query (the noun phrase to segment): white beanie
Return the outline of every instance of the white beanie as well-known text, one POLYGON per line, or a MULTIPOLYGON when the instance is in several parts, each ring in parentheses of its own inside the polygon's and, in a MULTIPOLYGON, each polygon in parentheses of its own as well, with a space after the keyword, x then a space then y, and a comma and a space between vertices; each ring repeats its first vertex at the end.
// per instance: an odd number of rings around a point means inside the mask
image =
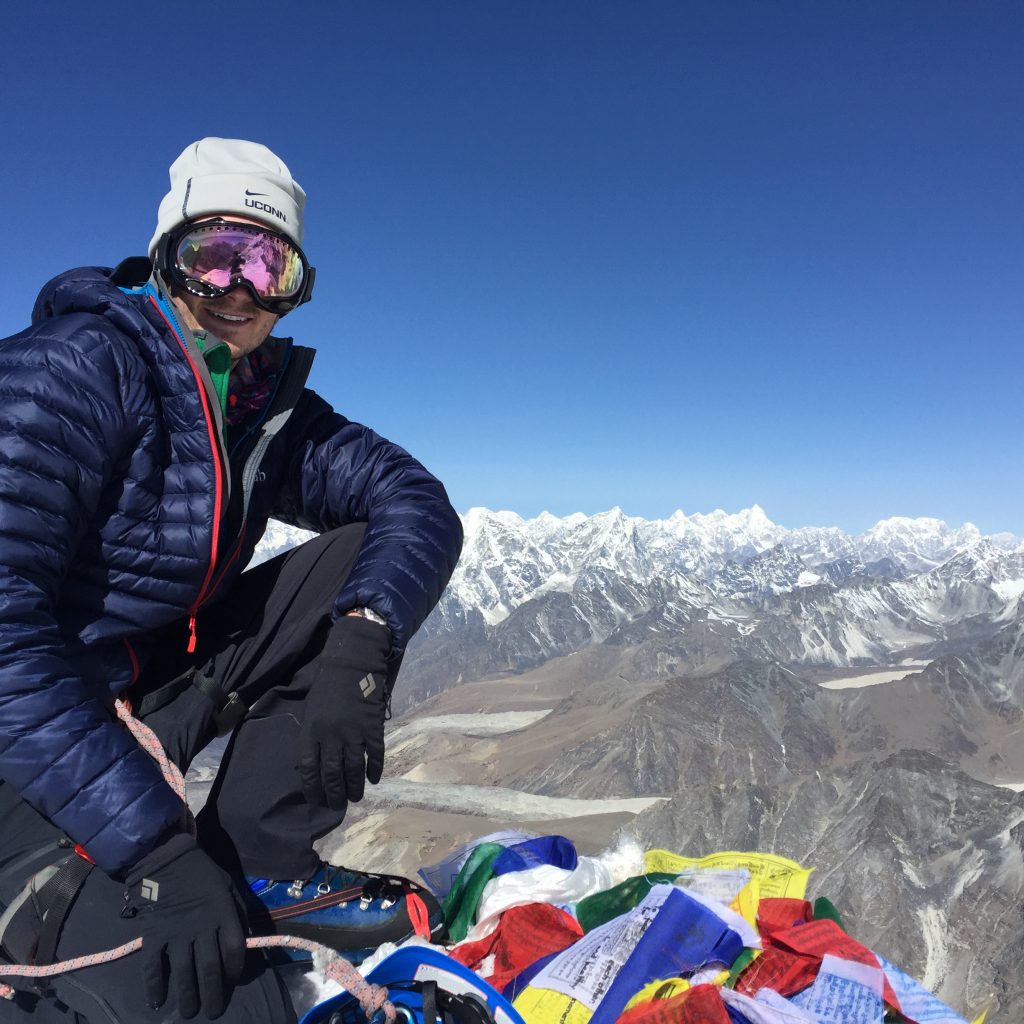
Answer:
POLYGON ((170 190, 160 203, 156 232, 150 242, 148 250, 151 258, 160 238, 178 225, 205 215, 224 213, 255 219, 285 234, 301 247, 303 232, 303 213, 306 197, 304 190, 292 177, 288 167, 267 147, 250 141, 207 137, 188 146, 170 167, 170 190))

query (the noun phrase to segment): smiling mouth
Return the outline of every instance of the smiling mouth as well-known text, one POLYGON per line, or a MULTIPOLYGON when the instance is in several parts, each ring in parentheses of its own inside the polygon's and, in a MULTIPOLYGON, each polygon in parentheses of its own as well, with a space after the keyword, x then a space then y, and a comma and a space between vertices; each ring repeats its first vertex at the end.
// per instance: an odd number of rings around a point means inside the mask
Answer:
POLYGON ((224 322, 234 324, 240 324, 248 322, 252 317, 247 316, 224 313, 213 310, 209 310, 210 315, 224 322))

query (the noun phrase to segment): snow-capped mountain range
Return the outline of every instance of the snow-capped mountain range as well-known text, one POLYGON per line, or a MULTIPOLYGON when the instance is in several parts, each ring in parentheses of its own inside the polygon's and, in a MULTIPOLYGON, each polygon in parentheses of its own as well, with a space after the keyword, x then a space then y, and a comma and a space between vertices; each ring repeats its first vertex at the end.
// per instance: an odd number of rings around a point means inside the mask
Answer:
MULTIPOLYGON (((604 569, 646 584, 659 577, 688 576, 707 584, 717 593, 780 593, 826 581, 837 582, 858 575, 904 576, 933 569, 983 540, 981 533, 970 523, 953 529, 937 519, 897 517, 883 520, 863 534, 852 536, 837 528, 806 527, 790 530, 773 523, 758 505, 734 514, 721 511, 687 516, 680 510, 664 521, 627 516, 618 508, 589 517, 577 513, 560 519, 547 513, 526 521, 514 513, 472 508, 463 518, 466 535, 465 550, 448 592, 467 607, 478 609, 489 626, 498 624, 523 602, 551 591, 570 592, 583 574, 604 569)), ((995 551, 1020 551, 1022 540, 1008 533, 986 538, 995 551)))
MULTIPOLYGON (((646 585, 658 578, 689 577, 721 597, 746 594, 778 594, 822 583, 836 584, 856 576, 900 579, 931 570, 973 549, 990 571, 1004 580, 1008 597, 1015 590, 1018 563, 1024 562, 1024 540, 1005 532, 985 537, 970 523, 954 528, 937 519, 894 517, 883 520, 862 534, 851 535, 834 526, 788 529, 772 522, 757 504, 737 513, 716 512, 688 515, 680 511, 661 521, 628 516, 619 507, 589 517, 579 512, 562 518, 546 513, 527 520, 512 512, 472 508, 462 518, 465 531, 464 551, 446 594, 467 609, 476 609, 489 627, 499 624, 523 603, 551 592, 571 592, 585 574, 605 571, 646 585)), ((271 522, 257 552, 257 561, 265 560, 310 536, 305 532, 278 522, 271 522)))

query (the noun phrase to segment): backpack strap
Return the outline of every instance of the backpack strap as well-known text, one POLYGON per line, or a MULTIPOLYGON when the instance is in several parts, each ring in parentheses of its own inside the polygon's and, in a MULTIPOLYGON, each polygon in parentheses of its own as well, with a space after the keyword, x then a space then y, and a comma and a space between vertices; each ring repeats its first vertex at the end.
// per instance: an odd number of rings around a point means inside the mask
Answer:
POLYGON ((436 981, 432 980, 427 980, 421 983, 422 1013, 422 1018, 423 1024, 436 1024, 437 1018, 438 1001, 437 997, 438 991, 438 986, 436 981))
MULTIPOLYGON (((55 864, 48 865, 35 872, 0 915, 0 959, 12 964, 27 963, 42 966, 55 962, 57 945, 63 924, 74 901, 93 865, 79 855, 72 855, 55 864)), ((48 994, 46 979, 26 979, 25 989, 40 997, 48 994)))
POLYGON ((39 906, 39 898, 49 881, 57 874, 59 866, 68 856, 73 844, 64 835, 39 847, 35 848, 0 867, 0 956, 13 963, 23 962, 34 956, 44 907, 39 906))
POLYGON ((65 920, 74 902, 94 864, 79 855, 75 854, 65 860, 54 875, 39 892, 39 900, 44 908, 43 923, 37 946, 35 961, 36 965, 47 965, 55 962, 57 943, 65 920))

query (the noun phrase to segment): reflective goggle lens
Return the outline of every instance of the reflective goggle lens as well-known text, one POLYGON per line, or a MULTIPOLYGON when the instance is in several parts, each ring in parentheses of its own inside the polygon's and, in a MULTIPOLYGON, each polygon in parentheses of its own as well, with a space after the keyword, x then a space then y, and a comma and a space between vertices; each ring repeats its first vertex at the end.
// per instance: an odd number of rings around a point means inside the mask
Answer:
POLYGON ((305 276, 304 259, 298 250, 285 239, 256 229, 239 225, 219 224, 197 227, 184 234, 176 245, 175 260, 177 269, 188 279, 222 293, 246 280, 260 296, 266 299, 287 299, 295 297, 301 292, 305 276))

